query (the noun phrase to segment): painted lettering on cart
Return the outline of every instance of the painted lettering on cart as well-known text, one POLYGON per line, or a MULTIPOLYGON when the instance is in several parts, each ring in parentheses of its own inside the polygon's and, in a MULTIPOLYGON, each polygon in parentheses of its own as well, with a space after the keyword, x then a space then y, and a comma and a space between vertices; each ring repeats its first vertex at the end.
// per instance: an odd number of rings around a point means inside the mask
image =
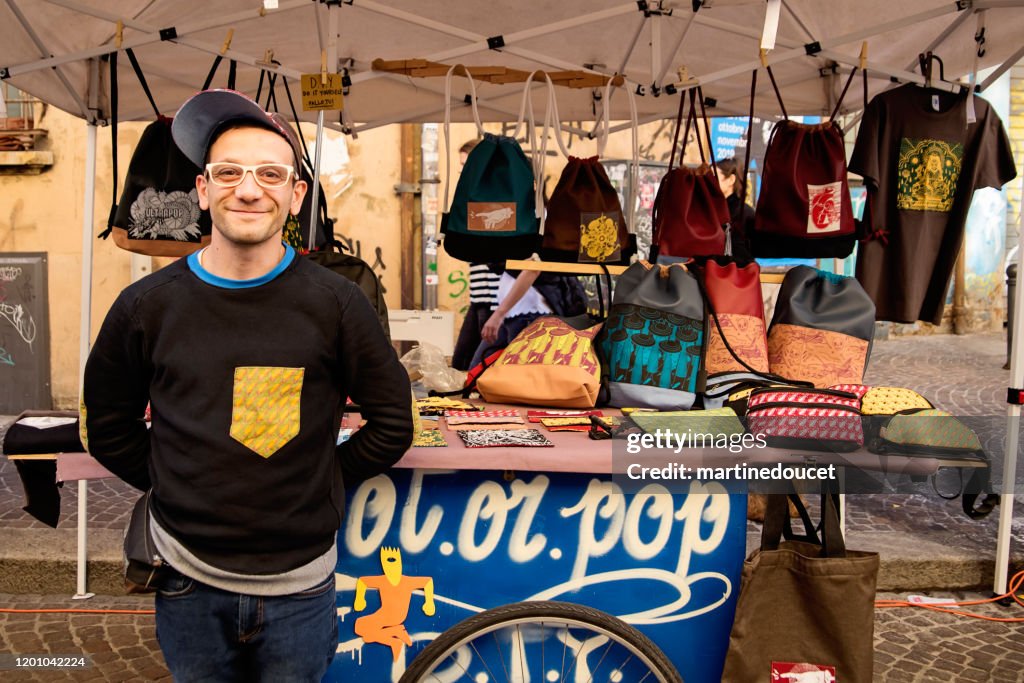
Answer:
MULTIPOLYGON (((539 473, 529 480, 517 479, 506 487, 496 481, 483 481, 470 493, 461 510, 451 508, 455 500, 425 504, 423 494, 425 477, 449 475, 447 470, 415 470, 405 500, 400 501, 394 481, 383 475, 365 482, 356 492, 350 504, 345 532, 346 551, 359 559, 378 553, 398 516, 399 541, 403 551, 416 555, 439 541, 438 551, 445 557, 455 553, 466 562, 482 562, 498 552, 506 553, 509 560, 520 565, 537 559, 549 546, 548 536, 534 529, 534 522, 549 486, 549 477, 539 473), (446 515, 459 517, 455 542, 437 537, 446 515)), ((718 485, 693 482, 687 497, 672 496, 662 485, 650 484, 631 497, 624 496, 618 484, 593 478, 574 504, 560 508, 561 518, 576 522, 576 537, 562 544, 574 549, 572 568, 563 589, 587 582, 589 562, 619 547, 633 560, 641 562, 660 556, 669 546, 673 533, 681 533, 674 571, 677 576, 688 576, 693 555, 708 555, 721 545, 729 518, 729 498, 718 485), (647 527, 655 523, 653 534, 647 527)), ((562 549, 556 549, 551 556, 556 560, 562 549)))

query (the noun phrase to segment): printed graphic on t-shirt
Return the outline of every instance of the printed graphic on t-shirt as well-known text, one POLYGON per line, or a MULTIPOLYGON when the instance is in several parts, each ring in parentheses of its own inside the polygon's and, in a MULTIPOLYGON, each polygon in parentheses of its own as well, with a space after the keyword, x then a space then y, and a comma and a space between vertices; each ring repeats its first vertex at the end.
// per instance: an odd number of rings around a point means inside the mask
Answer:
POLYGON ((815 234, 837 232, 841 229, 840 219, 842 202, 842 183, 838 181, 822 185, 808 185, 809 208, 807 226, 807 234, 815 234))
POLYGON ((304 368, 266 367, 236 367, 234 373, 232 417, 230 431, 230 436, 264 458, 269 458, 299 433, 300 423, 300 403, 304 372, 304 368))
POLYGON ((949 212, 952 208, 963 159, 963 145, 939 140, 902 138, 898 163, 897 198, 897 208, 905 210, 949 212))
POLYGON ((496 232, 505 232, 516 231, 516 204, 512 202, 468 202, 467 207, 468 217, 467 226, 469 231, 496 232))

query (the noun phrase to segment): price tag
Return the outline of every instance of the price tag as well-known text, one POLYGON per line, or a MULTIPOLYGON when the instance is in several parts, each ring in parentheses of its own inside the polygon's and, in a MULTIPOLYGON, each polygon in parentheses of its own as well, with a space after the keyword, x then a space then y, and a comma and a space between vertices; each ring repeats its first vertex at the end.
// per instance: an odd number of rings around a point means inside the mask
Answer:
POLYGON ((316 74, 305 74, 301 75, 302 107, 304 111, 337 110, 343 110, 342 75, 337 73, 326 73, 326 84, 322 81, 321 74, 316 74))

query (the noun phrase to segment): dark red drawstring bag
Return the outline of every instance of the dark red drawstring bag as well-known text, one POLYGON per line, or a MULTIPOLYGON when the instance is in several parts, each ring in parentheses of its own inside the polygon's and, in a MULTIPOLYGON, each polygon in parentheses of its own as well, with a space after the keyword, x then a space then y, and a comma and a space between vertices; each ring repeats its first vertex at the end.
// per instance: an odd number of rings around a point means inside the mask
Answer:
POLYGON ((708 258, 699 267, 712 314, 718 319, 710 324, 705 365, 709 377, 722 373, 744 373, 752 370, 762 374, 769 371, 767 341, 759 267, 756 261, 738 262, 728 258, 708 258))
POLYGON ((635 236, 629 233, 618 196, 597 156, 586 158, 570 157, 548 202, 540 257, 545 261, 568 262, 591 262, 625 266, 636 249, 635 236))
MULTIPOLYGON (((709 166, 705 159, 699 129, 696 135, 702 163, 696 170, 681 166, 673 168, 681 124, 685 95, 685 91, 680 101, 669 169, 661 181, 655 200, 652 214, 654 229, 650 260, 655 261, 658 256, 684 257, 726 255, 732 254, 729 237, 730 215, 727 202, 719 186, 714 158, 709 166)), ((691 119, 697 129, 695 104, 699 96, 703 115, 704 104, 700 88, 690 89, 690 108, 687 117, 684 144, 688 137, 691 119)), ((709 128, 705 114, 704 127, 709 128)))
POLYGON ((820 124, 804 124, 789 120, 772 72, 768 66, 769 74, 785 119, 775 124, 767 147, 751 242, 755 257, 810 258, 843 258, 851 253, 857 237, 848 183, 843 132, 834 120, 853 77, 852 73, 828 121, 820 124))

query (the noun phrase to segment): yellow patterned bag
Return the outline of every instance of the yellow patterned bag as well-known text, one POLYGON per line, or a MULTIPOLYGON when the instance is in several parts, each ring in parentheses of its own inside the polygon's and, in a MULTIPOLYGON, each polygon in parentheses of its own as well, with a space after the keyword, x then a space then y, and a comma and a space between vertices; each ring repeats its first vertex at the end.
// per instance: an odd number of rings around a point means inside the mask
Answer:
POLYGON ((600 386, 600 367, 593 342, 602 324, 583 329, 576 329, 563 319, 547 316, 537 319, 523 330, 508 346, 495 363, 477 380, 477 389, 487 402, 521 404, 566 408, 591 408, 595 406, 600 386))

